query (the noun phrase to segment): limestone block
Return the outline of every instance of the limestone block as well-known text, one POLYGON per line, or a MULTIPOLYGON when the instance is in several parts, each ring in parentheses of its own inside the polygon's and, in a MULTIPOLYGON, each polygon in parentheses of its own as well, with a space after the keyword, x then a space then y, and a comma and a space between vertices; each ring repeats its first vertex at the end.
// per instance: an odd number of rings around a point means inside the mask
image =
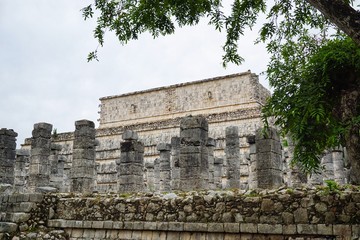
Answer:
POLYGON ((180 124, 180 128, 181 130, 190 129, 198 129, 198 128, 203 130, 208 131, 208 123, 204 117, 200 116, 193 116, 189 115, 191 116, 187 116, 181 119, 180 124))
POLYGON ((160 151, 171 151, 171 145, 169 144, 163 143, 159 143, 157 146, 157 150, 160 151))
POLYGON ((206 232, 207 230, 207 224, 205 223, 193 223, 185 222, 184 225, 184 231, 199 232, 206 232))
POLYGON ((14 223, 6 222, 0 222, 0 233, 9 233, 16 232, 18 225, 14 223))
POLYGON ((128 129, 124 131, 122 137, 123 140, 138 140, 138 136, 137 132, 130 130, 128 130, 128 129))
POLYGON ((75 122, 75 129, 77 130, 81 128, 86 127, 95 128, 95 126, 94 122, 93 122, 89 120, 83 119, 84 120, 79 120, 75 122))
POLYGON ((208 137, 208 132, 203 129, 199 128, 194 128, 196 129, 187 129, 183 130, 180 132, 181 144, 186 145, 191 145, 196 146, 205 145, 207 141, 208 137))
POLYGON ((139 142, 132 141, 130 142, 122 142, 120 146, 121 153, 122 152, 130 152, 135 151, 141 153, 145 152, 144 151, 144 147, 143 143, 139 142))
POLYGON ((36 123, 35 125, 34 123, 34 128, 32 132, 33 139, 34 138, 49 138, 51 137, 52 125, 48 123, 36 123))
POLYGON ((228 233, 239 233, 240 231, 240 224, 238 223, 224 223, 224 231, 228 233))
POLYGON ((207 140, 206 145, 206 146, 211 147, 215 147, 216 145, 215 139, 209 137, 207 140))
POLYGON ((261 139, 272 139, 276 141, 280 141, 280 137, 276 129, 270 127, 266 130, 265 130, 262 128, 256 130, 255 139, 256 142, 261 139))

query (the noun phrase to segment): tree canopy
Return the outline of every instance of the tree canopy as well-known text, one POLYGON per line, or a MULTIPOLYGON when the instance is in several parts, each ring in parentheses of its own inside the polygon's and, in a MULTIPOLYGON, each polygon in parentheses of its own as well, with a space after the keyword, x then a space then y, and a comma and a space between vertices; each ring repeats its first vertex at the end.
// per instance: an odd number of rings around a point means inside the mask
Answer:
MULTIPOLYGON (((360 171, 360 139, 359 134, 360 76, 360 12, 356 10, 356 3, 350 0, 231 0, 227 1, 215 0, 97 0, 82 10, 85 19, 97 16, 97 25, 94 31, 94 36, 102 47, 104 43, 104 34, 108 31, 114 32, 121 44, 137 39, 143 32, 150 32, 154 38, 162 35, 173 34, 177 27, 199 24, 200 19, 206 19, 216 30, 226 32, 226 40, 223 46, 223 65, 230 63, 241 64, 243 59, 238 51, 238 40, 244 35, 244 31, 258 23, 263 24, 256 41, 266 43, 267 49, 271 56, 266 73, 270 84, 273 88, 273 94, 264 108, 264 119, 275 115, 277 125, 281 127, 283 133, 291 136, 296 143, 294 160, 298 162, 303 169, 309 172, 319 169, 319 157, 324 150, 341 144, 347 148, 352 171, 360 171), (224 5, 231 3, 230 12, 226 13, 224 5)), ((88 60, 97 59, 97 49, 88 55, 88 60)), ((353 176, 352 181, 360 185, 360 176, 353 176)))

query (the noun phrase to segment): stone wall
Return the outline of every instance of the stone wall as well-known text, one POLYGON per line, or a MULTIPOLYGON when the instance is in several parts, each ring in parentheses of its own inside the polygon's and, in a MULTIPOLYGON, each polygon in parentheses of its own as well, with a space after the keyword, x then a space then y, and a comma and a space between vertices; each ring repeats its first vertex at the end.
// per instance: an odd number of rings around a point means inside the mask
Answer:
POLYGON ((94 194, 90 195, 58 194, 50 194, 42 195, 36 194, 4 195, 0 197, 1 220, 0 227, 0 239, 10 239, 14 236, 23 237, 19 239, 43 239, 47 233, 49 237, 59 234, 51 239, 63 239, 67 236, 71 239, 190 239, 324 239, 358 239, 360 235, 360 192, 359 188, 349 186, 345 188, 332 190, 325 187, 313 189, 300 188, 290 189, 282 188, 274 190, 233 191, 204 191, 180 192, 164 194, 155 194, 151 193, 128 195, 106 195, 94 194), (22 214, 13 213, 26 212, 22 214))
POLYGON ((100 113, 100 128, 105 128, 138 124, 143 123, 162 121, 166 119, 173 119, 179 117, 183 117, 188 114, 200 115, 224 112, 231 112, 238 109, 250 108, 250 106, 256 107, 260 104, 264 103, 265 98, 269 96, 269 91, 259 84, 257 75, 250 72, 243 73, 203 80, 191 82, 153 89, 120 95, 101 98, 100 113))

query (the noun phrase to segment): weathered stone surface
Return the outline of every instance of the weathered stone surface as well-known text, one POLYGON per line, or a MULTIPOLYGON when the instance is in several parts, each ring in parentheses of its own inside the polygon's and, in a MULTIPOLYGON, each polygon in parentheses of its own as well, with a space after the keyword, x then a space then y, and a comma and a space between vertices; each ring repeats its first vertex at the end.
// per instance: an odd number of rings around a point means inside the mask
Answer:
POLYGON ((51 135, 52 125, 47 123, 38 123, 34 124, 34 128, 32 132, 33 138, 32 137, 31 150, 30 162, 29 171, 29 181, 28 183, 30 191, 35 192, 38 187, 45 187, 50 185, 50 163, 49 159, 51 152, 51 135))
MULTIPOLYGON (((144 190, 144 176, 143 172, 144 162, 143 154, 144 152, 144 145, 140 142, 136 140, 132 139, 128 139, 124 141, 126 142, 121 142, 121 153, 120 160, 117 164, 118 179, 117 184, 117 190, 120 192, 140 192, 144 190)), ((130 133, 133 135, 136 133, 130 133)))
POLYGON ((255 141, 256 149, 256 169, 257 187, 262 188, 275 188, 281 186, 283 182, 282 176, 281 157, 281 146, 279 137, 275 129, 269 128, 266 133, 261 129, 256 130, 256 143, 255 141))
POLYGON ((72 192, 89 193, 93 192, 95 188, 95 173, 96 169, 95 160, 95 127, 94 123, 88 120, 80 120, 75 122, 75 130, 74 134, 75 138, 73 142, 73 158, 71 172, 71 176, 70 187, 72 192))
POLYGON ((240 153, 239 132, 238 127, 234 126, 230 126, 226 128, 226 144, 225 151, 227 166, 227 188, 240 188, 240 153))
POLYGON ((207 124, 206 120, 202 117, 194 117, 190 116, 183 120, 180 126, 180 139, 181 143, 180 148, 180 158, 179 162, 180 168, 180 186, 181 190, 206 189, 208 188, 209 176, 209 171, 208 152, 206 147, 206 143, 208 138, 207 128, 207 124))
POLYGON ((125 140, 138 140, 138 136, 137 132, 130 130, 126 130, 123 132, 122 139, 125 140))
POLYGON ((15 170, 16 145, 16 141, 17 133, 15 132, 11 129, 2 128, 1 130, 0 128, 0 184, 8 184, 13 185, 15 181, 15 173, 14 168, 15 170))

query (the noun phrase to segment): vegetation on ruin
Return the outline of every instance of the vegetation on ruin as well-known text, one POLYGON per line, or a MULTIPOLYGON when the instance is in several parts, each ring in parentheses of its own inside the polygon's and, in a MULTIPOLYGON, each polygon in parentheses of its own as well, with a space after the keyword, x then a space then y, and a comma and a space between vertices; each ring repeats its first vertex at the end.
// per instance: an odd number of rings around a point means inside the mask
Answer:
MULTIPOLYGON (((216 30, 226 32, 226 40, 223 46, 223 65, 230 63, 240 64, 243 60, 238 50, 238 40, 243 36, 246 29, 251 28, 258 23, 263 25, 255 42, 264 42, 271 57, 266 73, 270 84, 273 88, 273 95, 264 109, 264 117, 276 116, 276 122, 282 129, 283 133, 291 137, 296 144, 294 161, 305 171, 312 172, 320 169, 320 157, 324 150, 341 145, 346 147, 351 168, 351 183, 360 184, 360 156, 359 115, 360 81, 359 77, 360 41, 360 13, 352 0, 276 0, 272 1, 258 0, 232 0, 231 8, 228 14, 225 5, 231 4, 227 1, 215 0, 159 0, 95 0, 94 4, 89 5, 82 10, 85 19, 97 16, 97 25, 94 31, 94 37, 99 41, 99 46, 103 46, 105 32, 110 31, 115 33, 121 44, 137 39, 143 32, 150 32, 154 38, 163 35, 174 34, 176 27, 196 25, 204 17, 216 30)), ((89 54, 88 60, 97 59, 97 49, 89 54)))
POLYGON ((281 127, 284 134, 289 136, 296 142, 294 156, 294 161, 299 163, 304 170, 310 171, 319 169, 320 158, 325 149, 335 148, 341 145, 346 146, 349 158, 353 167, 360 163, 359 152, 359 128, 360 118, 359 114, 360 92, 360 48, 351 38, 339 36, 337 39, 331 40, 320 46, 316 44, 310 45, 306 41, 288 42, 281 50, 282 58, 272 59, 267 71, 272 85, 275 89, 274 93, 263 110, 265 118, 269 116, 276 116, 276 124, 281 127), (301 52, 309 52, 301 56, 301 52))

